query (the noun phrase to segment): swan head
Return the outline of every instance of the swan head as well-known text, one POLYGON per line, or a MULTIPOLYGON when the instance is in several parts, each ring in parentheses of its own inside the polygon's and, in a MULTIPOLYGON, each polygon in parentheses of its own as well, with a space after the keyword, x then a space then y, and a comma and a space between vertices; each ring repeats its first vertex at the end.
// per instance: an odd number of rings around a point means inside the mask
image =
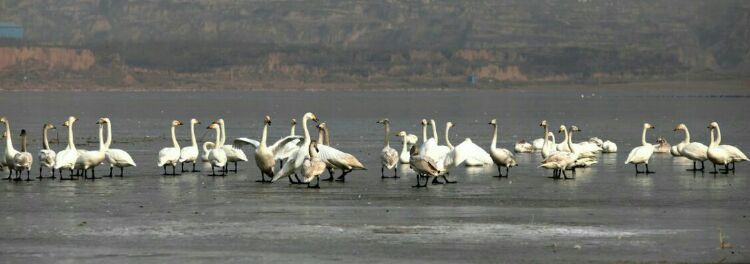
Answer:
POLYGON ((44 129, 56 129, 56 127, 52 124, 50 123, 48 123, 44 125, 44 129))
POLYGON ((70 116, 67 121, 66 120, 63 124, 63 126, 68 127, 72 125, 73 125, 74 122, 78 120, 76 117, 72 116, 70 116))
POLYGON ((497 125, 497 121, 496 119, 492 119, 488 124, 491 126, 495 126, 497 125))
POLYGON ((446 127, 451 128, 455 126, 452 122, 450 122, 450 121, 446 123, 446 127))
POLYGON ((708 127, 710 129, 718 128, 719 126, 717 122, 711 122, 708 127))
POLYGON ((426 119, 422 119, 420 122, 420 123, 422 126, 426 126, 428 125, 428 121, 426 119))
POLYGON ((106 124, 110 122, 109 118, 101 118, 95 123, 98 124, 106 124))
POLYGON ((397 133, 396 136, 399 137, 406 137, 407 135, 408 134, 404 131, 401 131, 397 133))
POLYGON ((24 129, 22 129, 20 135, 22 137, 26 136, 26 130, 24 129))
POLYGON ((674 131, 683 130, 687 130, 687 128, 685 124, 682 123, 678 125, 674 128, 673 132, 674 131))
POLYGON ((4 117, 0 117, 0 123, 6 123, 8 122, 7 118, 3 116, 4 117))
POLYGON ((307 112, 303 117, 303 118, 311 120, 317 123, 318 121, 319 123, 319 121, 318 117, 314 114, 310 112, 307 112))
POLYGON ((309 147, 310 154, 312 155, 313 151, 312 151, 314 148, 315 152, 319 152, 319 150, 317 146, 318 144, 317 145, 317 140, 311 140, 309 147))
POLYGON ((644 129, 655 129, 655 126, 652 125, 648 123, 644 123, 644 129))
POLYGON ((291 125, 293 126, 297 124, 297 123, 296 119, 291 119, 291 125))
POLYGON ((583 130, 580 130, 577 126, 573 125, 571 127, 571 132, 579 132, 583 130))
POLYGON ((271 117, 267 115, 264 118, 264 124, 266 124, 270 126, 272 122, 271 119, 271 117))
POLYGON ((666 143, 666 139, 665 139, 662 137, 658 137, 656 141, 658 143, 663 144, 661 143, 666 143))
POLYGON ((215 122, 220 125, 223 126, 225 123, 223 118, 220 118, 215 121, 215 122))
POLYGON ((320 124, 316 125, 316 129, 317 128, 321 130, 327 128, 327 126, 325 122, 321 122, 323 123, 318 123, 320 124))
POLYGON ((190 123, 192 124, 190 125, 201 124, 201 122, 195 118, 191 118, 190 123))
POLYGON ((390 124, 390 122, 388 118, 383 118, 385 119, 382 119, 376 122, 376 123, 381 124, 390 124))
POLYGON ((559 128, 558 133, 562 133, 567 131, 566 127, 564 126, 566 125, 561 125, 559 128))
POLYGON ((540 124, 538 125, 542 127, 547 127, 548 125, 546 120, 542 120, 540 124))
POLYGON ((207 128, 208 129, 218 129, 219 127, 219 125, 215 122, 211 123, 207 128))
POLYGON ((175 127, 183 125, 183 123, 181 121, 177 120, 173 120, 171 125, 173 126, 171 127, 175 127))

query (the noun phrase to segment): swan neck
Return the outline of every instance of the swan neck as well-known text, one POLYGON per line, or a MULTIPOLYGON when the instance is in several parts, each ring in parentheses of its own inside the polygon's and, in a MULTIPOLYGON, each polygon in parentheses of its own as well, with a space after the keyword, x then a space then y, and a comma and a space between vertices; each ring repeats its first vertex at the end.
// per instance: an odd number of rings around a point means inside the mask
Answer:
POLYGON ((449 139, 449 132, 450 128, 447 124, 446 126, 445 131, 445 138, 447 146, 451 149, 454 149, 454 147, 451 143, 449 139))
POLYGON ((648 128, 649 127, 645 127, 643 128, 642 137, 642 145, 645 146, 649 144, 646 141, 646 135, 648 128))
POLYGON ((320 144, 324 144, 324 133, 325 133, 323 129, 324 128, 318 128, 318 141, 320 144))
POLYGON ((316 154, 314 150, 315 148, 313 144, 310 144, 309 147, 309 155, 311 160, 315 158, 316 156, 316 154))
POLYGON ((549 135, 548 130, 548 128, 545 124, 544 129, 544 137, 543 135, 544 140, 542 148, 546 148, 549 142, 549 138, 548 140, 549 135))
POLYGON ((68 127, 68 149, 73 150, 77 149, 75 147, 73 131, 73 123, 71 123, 68 127))
POLYGON ((493 125, 493 135, 491 143, 491 148, 494 149, 496 148, 497 140, 498 129, 497 125, 493 125))
POLYGON ((112 133, 111 122, 107 122, 107 138, 105 144, 106 149, 109 149, 111 145, 112 137, 112 133))
POLYGON ((104 128, 103 124, 99 124, 99 151, 101 152, 105 151, 104 136, 104 128))
POLYGON ((687 127, 685 127, 685 140, 684 138, 683 143, 688 144, 691 142, 690 132, 689 131, 687 127))
POLYGON ((13 148, 12 144, 10 128, 8 121, 5 124, 5 130, 7 134, 6 138, 6 153, 8 152, 7 150, 11 149, 13 148))
POLYGON ((290 135, 293 136, 295 136, 296 124, 297 123, 293 124, 292 123, 291 128, 290 135))
POLYGON ((403 136, 405 137, 402 137, 402 152, 404 152, 408 151, 407 136, 403 136))
POLYGON ((385 123, 385 129, 384 142, 386 147, 390 147, 390 139, 389 141, 390 128, 389 123, 385 123))
POLYGON ((48 135, 48 127, 45 125, 43 129, 43 149, 45 150, 49 150, 48 135))
POLYGON ((716 140, 716 144, 717 146, 721 144, 721 140, 722 140, 720 128, 717 124, 716 131, 717 131, 716 140))
MULTIPOLYGON (((215 128, 216 132, 216 137, 214 149, 217 149, 219 146, 221 139, 221 129, 219 128, 215 128)), ((204 146, 205 148, 205 145, 204 146)))
POLYGON ((434 120, 430 120, 433 134, 433 138, 434 138, 436 143, 438 143, 436 124, 434 120))
POLYGON ((21 138, 21 152, 27 152, 27 136, 25 133, 21 138))
POLYGON ((307 124, 308 120, 308 118, 309 117, 305 116, 302 121, 303 122, 304 140, 303 139, 304 144, 309 144, 311 140, 307 124))
POLYGON ((177 141, 175 132, 176 128, 177 127, 173 126, 171 128, 171 138, 173 143, 173 147, 177 149, 180 149, 179 145, 177 141))
MULTIPOLYGON (((196 148, 197 150, 197 143, 195 133, 195 123, 191 121, 191 142, 192 146, 196 148)), ((111 134, 111 131, 110 132, 111 134)))
POLYGON ((576 152, 572 145, 572 139, 573 131, 568 132, 566 131, 565 130, 566 134, 566 143, 568 147, 570 150, 570 152, 575 154, 576 152))
POLYGON ((224 145, 226 141, 226 133, 225 126, 222 122, 220 125, 221 133, 220 141, 221 141, 219 145, 221 146, 219 147, 224 146, 224 145))
POLYGON ((422 143, 426 143, 427 139, 427 130, 426 125, 422 125, 422 143))
POLYGON ((261 141, 260 145, 262 146, 266 146, 267 144, 267 138, 268 124, 266 123, 263 128, 262 134, 261 141))
POLYGON ((325 135, 324 141, 324 145, 330 145, 329 136, 329 131, 327 127, 324 127, 324 137, 325 135))

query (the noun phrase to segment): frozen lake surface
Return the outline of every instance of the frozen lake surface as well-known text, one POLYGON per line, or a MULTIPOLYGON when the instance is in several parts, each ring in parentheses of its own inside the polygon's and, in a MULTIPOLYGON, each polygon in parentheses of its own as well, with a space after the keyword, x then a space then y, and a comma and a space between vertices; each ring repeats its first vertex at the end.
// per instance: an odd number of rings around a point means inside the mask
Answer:
MULTIPOLYGON (((684 136, 671 131, 680 122, 690 127, 692 139, 708 144, 708 123, 715 120, 721 125, 723 142, 750 152, 750 90, 741 86, 698 89, 663 88, 653 89, 542 88, 489 91, 389 92, 205 92, 0 93, 0 114, 10 118, 16 149, 21 128, 29 129, 31 153, 37 154, 42 124, 50 121, 59 126, 70 114, 80 119, 75 128, 78 147, 96 149, 96 118, 106 115, 113 120, 114 147, 130 151, 139 167, 127 169, 125 178, 67 181, 0 182, 0 261, 23 263, 58 262, 82 263, 191 262, 329 262, 352 263, 377 262, 560 262, 599 261, 750 262, 750 163, 739 163, 735 174, 717 175, 684 171, 692 164, 685 159, 655 153, 650 164, 656 175, 634 175, 632 167, 623 164, 630 149, 639 144, 643 121, 657 126, 647 136, 652 143, 661 135, 676 145, 684 136), (169 121, 196 117, 205 124, 195 130, 204 141, 214 138, 204 125, 221 116, 227 121, 227 136, 259 138, 265 114, 274 118, 269 137, 274 140, 289 133, 289 119, 300 118, 307 111, 315 112, 330 127, 333 146, 357 156, 370 170, 350 173, 346 183, 322 182, 319 191, 289 184, 283 180, 274 184, 255 183, 260 175, 253 161, 241 164, 239 173, 223 177, 207 177, 205 172, 164 177, 156 166, 156 152, 169 144, 169 121), (404 130, 421 136, 418 121, 423 118, 436 118, 441 136, 446 120, 456 123, 450 135, 455 144, 467 137, 488 148, 491 134, 487 121, 497 117, 500 128, 500 146, 511 149, 517 140, 539 138, 543 134, 538 124, 545 118, 554 130, 559 124, 576 125, 583 130, 575 140, 596 136, 617 142, 620 153, 601 155, 595 167, 578 171, 576 180, 552 180, 550 172, 539 168, 540 154, 516 154, 520 165, 510 170, 510 178, 493 178, 496 168, 457 168, 450 173, 460 183, 413 190, 414 174, 403 166, 400 179, 379 179, 379 153, 382 146, 382 127, 374 122, 389 116, 394 132, 404 130), (720 231, 733 248, 719 249, 720 231)), ((177 129, 181 145, 189 142, 189 126, 177 129)), ((56 151, 65 148, 66 131, 60 128, 56 151)), ((108 172, 104 165, 97 170, 98 176, 108 172)))

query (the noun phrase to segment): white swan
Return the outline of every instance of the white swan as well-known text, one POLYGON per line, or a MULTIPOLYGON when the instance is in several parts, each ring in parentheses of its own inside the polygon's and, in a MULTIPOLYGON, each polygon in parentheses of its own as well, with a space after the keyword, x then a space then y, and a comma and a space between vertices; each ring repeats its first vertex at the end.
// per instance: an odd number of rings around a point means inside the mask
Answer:
POLYGON ((385 132, 384 133, 384 146, 381 152, 380 158, 381 160, 381 178, 387 178, 384 174, 385 169, 394 169, 394 174, 391 178, 398 178, 397 170, 396 166, 399 162, 398 152, 390 146, 390 120, 386 118, 376 122, 384 125, 385 132))
POLYGON ((399 162, 402 164, 409 164, 410 156, 409 147, 407 146, 416 144, 418 142, 418 138, 417 136, 412 134, 408 134, 404 131, 401 131, 395 135, 402 138, 402 149, 400 154, 399 155, 399 162))
POLYGON ((607 140, 602 143, 602 153, 616 153, 618 149, 616 144, 614 142, 607 140))
POLYGON ((104 124, 107 122, 104 118, 100 118, 96 123, 99 127, 99 149, 97 150, 87 151, 80 154, 76 160, 75 168, 83 171, 84 178, 87 178, 88 174, 87 171, 91 168, 91 179, 96 179, 95 172, 95 168, 103 162, 106 158, 107 145, 104 142, 104 136, 103 132, 104 128, 104 124))
POLYGON ((234 169, 229 171, 228 166, 224 168, 225 172, 231 171, 236 173, 238 166, 237 162, 247 162, 248 160, 247 156, 242 150, 240 145, 226 145, 226 133, 225 124, 224 120, 220 118, 217 121, 221 129, 221 135, 222 147, 226 155, 227 159, 227 163, 232 162, 234 165, 234 169))
POLYGON ((255 147, 254 157, 257 165, 261 172, 261 179, 257 182, 268 182, 265 178, 265 176, 269 176, 269 178, 273 178, 274 174, 273 170, 275 166, 276 160, 278 160, 280 152, 286 147, 287 143, 294 141, 299 142, 300 136, 288 136, 276 142, 272 146, 267 146, 268 128, 272 123, 270 116, 265 116, 264 121, 264 125, 260 142, 245 137, 234 139, 234 145, 238 146, 251 145, 255 147))
POLYGON ((317 155, 318 150, 316 141, 312 141, 308 148, 309 156, 310 157, 306 158, 301 169, 303 176, 303 182, 308 184, 308 188, 319 188, 320 176, 326 169, 327 166, 325 162, 320 159, 317 155), (316 183, 317 184, 313 186, 309 185, 313 178, 317 179, 316 183))
POLYGON ((217 120, 207 127, 207 129, 214 129, 216 133, 216 140, 215 147, 209 151, 207 159, 211 166, 212 172, 209 176, 225 176, 227 172, 225 169, 228 161, 228 158, 225 151, 223 147, 224 143, 223 134, 221 130, 222 127, 217 120), (220 175, 216 174, 215 169, 217 166, 223 174, 220 175))
POLYGON ((55 162, 56 152, 49 147, 48 134, 48 129, 56 129, 54 125, 48 123, 43 126, 43 134, 42 143, 43 145, 41 150, 39 151, 38 156, 40 162, 39 177, 37 178, 43 178, 43 168, 49 168, 51 171, 51 178, 55 178, 55 172, 54 168, 55 162))
POLYGON ((540 152, 542 159, 546 159, 547 158, 555 152, 557 152, 557 145, 554 141, 554 135, 549 132, 548 124, 546 120, 542 120, 539 125, 543 130, 545 135, 543 139, 544 140, 543 145, 540 152), (550 142, 549 139, 550 135, 552 136, 554 142, 550 142))
MULTIPOLYGON (((518 153, 530 153, 535 151, 536 149, 532 143, 530 143, 523 139, 519 140, 521 141, 516 142, 514 147, 514 151, 518 153)), ((540 146, 543 146, 543 141, 544 139, 542 137, 542 145, 540 146)), ((542 147, 538 148, 541 149, 541 148, 542 147)))
MULTIPOLYGON (((721 145, 721 133, 720 128, 717 122, 713 122, 709 124, 709 129, 713 130, 714 128, 717 132, 716 145, 722 148, 728 152, 731 158, 731 163, 732 165, 731 170, 728 166, 728 164, 724 164, 727 165, 725 169, 729 170, 734 171, 735 167, 735 162, 747 161, 748 157, 740 150, 738 148, 731 145, 721 145)), ((713 142, 713 132, 711 132, 712 140, 713 142)), ((714 173, 717 171, 714 169, 714 173)))
POLYGON ((175 133, 176 127, 184 124, 178 120, 173 120, 171 123, 171 131, 172 147, 165 147, 159 151, 158 156, 157 166, 163 167, 164 171, 163 175, 168 175, 166 167, 168 166, 172 166, 172 175, 176 175, 176 166, 179 161, 180 155, 180 147, 177 141, 175 133))
POLYGON ((329 138, 329 131, 325 123, 320 123, 318 126, 319 132, 322 133, 325 144, 320 144, 317 146, 319 158, 325 162, 329 170, 330 177, 324 180, 327 181, 334 181, 333 173, 333 169, 338 169, 342 171, 341 175, 334 180, 339 181, 345 181, 345 176, 354 170, 366 170, 365 166, 353 155, 339 150, 330 146, 329 138))
POLYGON ((543 149, 544 145, 545 138, 538 138, 536 139, 535 139, 531 142, 533 150, 534 151, 540 151, 543 149))
POLYGON ((682 156, 681 152, 683 148, 689 144, 690 144, 690 136, 689 131, 687 128, 684 124, 678 124, 676 128, 672 131, 678 131, 680 130, 685 132, 685 137, 683 141, 677 144, 673 145, 670 149, 670 151, 671 155, 676 156, 682 156))
POLYGON ((509 150, 502 148, 497 148, 497 141, 498 127, 496 119, 492 119, 489 123, 493 130, 493 135, 491 144, 490 149, 490 153, 491 159, 496 165, 498 169, 498 177, 509 177, 509 168, 518 165, 513 154, 509 150), (507 174, 503 175, 501 170, 502 166, 506 168, 506 173, 507 174))
POLYGON ((61 180, 63 180, 61 170, 64 169, 70 170, 71 174, 69 180, 74 176, 72 170, 74 169, 75 163, 79 155, 79 153, 75 147, 73 131, 73 124, 78 120, 75 116, 70 116, 67 121, 63 122, 63 126, 68 128, 68 143, 67 148, 57 153, 55 162, 54 169, 58 170, 61 180))
POLYGON ((593 143, 589 142, 584 142, 588 144, 576 145, 572 144, 573 133, 582 131, 576 126, 572 125, 567 137, 570 143, 568 147, 573 149, 578 156, 578 158, 571 169, 575 171, 575 168, 580 167, 589 167, 593 165, 598 163, 596 158, 595 151, 598 151, 598 147, 593 143))
POLYGON ((272 178, 271 182, 275 182, 279 179, 283 177, 288 177, 290 182, 290 183, 294 183, 290 176, 297 171, 300 171, 304 163, 305 159, 309 158, 309 147, 311 140, 307 124, 308 120, 311 120, 317 123, 318 119, 316 115, 312 113, 308 112, 303 117, 302 121, 303 125, 304 137, 302 142, 300 146, 295 153, 288 158, 278 173, 274 173, 274 177, 272 178))
POLYGON ((14 160, 15 156, 18 152, 13 146, 11 136, 11 132, 10 128, 9 121, 6 117, 0 117, 0 123, 3 123, 5 126, 4 136, 6 141, 5 154, 2 160, 3 165, 9 169, 9 174, 7 179, 11 180, 11 176, 14 170, 14 160))
POLYGON ((26 171, 27 173, 26 181, 31 181, 30 176, 30 170, 32 166, 33 162, 33 158, 32 154, 27 151, 27 137, 26 130, 22 129, 20 136, 21 136, 21 151, 15 154, 14 158, 14 162, 13 166, 17 176, 15 180, 21 180, 21 175, 23 171, 26 171))
POLYGON ((135 167, 136 165, 133 159, 128 152, 121 149, 116 149, 110 148, 112 140, 112 121, 108 118, 103 118, 107 126, 107 138, 105 143, 106 147, 106 158, 110 166, 110 170, 109 177, 113 177, 113 168, 117 166, 120 170, 120 177, 124 177, 124 167, 135 167))
POLYGON ((457 155, 464 160, 454 162, 462 163, 466 166, 484 166, 493 164, 493 159, 491 158, 489 153, 479 146, 474 143, 470 138, 466 138, 463 142, 458 145, 454 147, 451 143, 449 137, 449 130, 455 126, 452 122, 446 122, 445 136, 446 143, 450 150, 455 152, 454 155, 457 155))
MULTIPOLYGON (((561 173, 565 179, 569 179, 565 171, 566 170, 574 166, 579 157, 575 149, 571 145, 572 145, 571 141, 567 141, 564 143, 569 145, 568 147, 573 150, 573 152, 559 151, 555 151, 549 150, 548 155, 541 163, 540 167, 553 170, 553 178, 558 179, 561 173)), ((561 125, 557 133, 565 133, 567 138, 568 132, 566 127, 563 125, 561 125)), ((544 120, 541 125, 545 127, 545 131, 548 131, 547 126, 544 120)), ((549 144, 548 140, 546 143, 549 144)))
MULTIPOLYGON (((573 148, 577 152, 578 152, 581 157, 594 157, 596 153, 602 150, 595 144, 590 142, 572 143, 573 139, 572 138, 573 133, 567 133, 562 143, 557 146, 557 150, 560 151, 573 152, 573 148), (570 141, 571 144, 566 144, 570 141)), ((572 124, 570 132, 580 132, 581 130, 576 126, 572 124)))
POLYGON ((195 124, 201 124, 201 122, 194 118, 191 118, 190 122, 191 144, 190 146, 186 146, 181 149, 179 162, 181 163, 181 172, 185 172, 184 167, 184 163, 192 163, 192 172, 198 172, 195 167, 198 159, 199 153, 198 145, 196 140, 195 131, 195 124))
POLYGON ((680 156, 684 157, 693 161, 693 168, 687 171, 704 171, 704 162, 708 159, 707 155, 708 147, 702 143, 690 141, 690 133, 687 127, 683 124, 678 124, 673 131, 679 131, 681 130, 685 132, 685 140, 677 147, 677 151, 680 156), (702 165, 700 169, 696 169, 696 162, 701 162, 702 165))
MULTIPOLYGON (((283 164, 283 161, 287 159, 293 155, 299 149, 299 145, 302 141, 300 136, 300 139, 298 139, 288 142, 278 151, 278 155, 276 155, 276 159, 280 162, 280 168, 283 164)), ((290 136, 295 136, 295 131, 297 122, 296 119, 291 119, 291 127, 290 136)), ((281 140, 283 140, 283 138, 276 142, 277 144, 281 140)))
POLYGON ((439 144, 439 139, 437 133, 437 128, 436 123, 434 119, 430 119, 430 125, 432 129, 433 138, 436 146, 430 149, 430 153, 426 154, 431 156, 436 160, 440 160, 444 158, 451 150, 448 146, 439 144))
POLYGON ((655 127, 648 123, 644 123, 643 127, 642 136, 641 146, 633 148, 629 154, 625 164, 634 164, 635 166, 636 174, 640 173, 644 173, 649 174, 654 172, 649 170, 648 165, 649 160, 652 155, 654 151, 654 146, 646 141, 646 134, 648 129, 654 129, 655 127), (638 171, 638 164, 645 164, 646 170, 644 171, 638 171))

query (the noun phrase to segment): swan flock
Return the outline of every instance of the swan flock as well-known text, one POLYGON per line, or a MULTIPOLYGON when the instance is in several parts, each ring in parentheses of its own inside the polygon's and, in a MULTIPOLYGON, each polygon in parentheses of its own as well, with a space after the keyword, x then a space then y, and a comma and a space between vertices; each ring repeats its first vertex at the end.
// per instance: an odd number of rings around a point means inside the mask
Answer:
MULTIPOLYGON (((511 150, 498 146, 498 138, 502 138, 500 122, 496 119, 489 120, 487 133, 493 138, 489 144, 477 144, 467 137, 457 145, 452 145, 450 129, 458 126, 450 121, 445 123, 442 145, 438 133, 437 121, 424 119, 415 124, 422 129, 421 138, 406 131, 392 132, 390 119, 384 118, 375 122, 383 128, 382 149, 379 154, 381 178, 399 178, 407 168, 415 172, 417 184, 412 187, 424 188, 430 180, 434 184, 448 184, 458 182, 450 179, 450 171, 459 166, 496 166, 499 177, 509 177, 511 167, 522 166, 515 155, 538 152, 543 161, 535 167, 552 170, 552 179, 574 179, 576 169, 591 167, 598 163, 598 156, 617 152, 617 145, 611 141, 593 137, 586 141, 574 142, 573 136, 582 130, 574 125, 562 125, 553 133, 545 119, 539 124, 541 137, 529 141, 523 140, 517 141, 511 150), (400 140, 392 145, 391 138, 400 140), (556 143, 555 135, 563 141, 556 143)), ((327 171, 329 181, 345 181, 347 174, 367 168, 354 155, 335 148, 330 142, 330 129, 313 113, 308 112, 301 117, 302 135, 296 135, 297 120, 292 118, 290 134, 281 136, 278 140, 272 140, 268 130, 272 123, 271 116, 264 116, 260 138, 238 137, 227 143, 225 120, 220 118, 212 122, 205 128, 214 135, 214 139, 199 146, 195 128, 202 123, 194 118, 189 121, 190 144, 181 148, 176 132, 185 124, 179 120, 172 120, 169 127, 171 142, 158 152, 155 165, 162 168, 163 175, 175 176, 185 172, 185 164, 190 166, 188 172, 199 172, 195 164, 206 163, 211 169, 210 176, 225 176, 238 170, 238 162, 249 161, 244 148, 253 147, 252 154, 260 174, 257 182, 272 183, 284 178, 292 184, 303 184, 310 188, 320 188, 320 179, 327 171), (310 128, 317 129, 317 140, 312 139, 310 128)), ((85 179, 97 179, 96 168, 106 162, 110 168, 108 177, 112 177, 115 167, 121 171, 118 176, 123 177, 125 168, 137 166, 127 151, 110 147, 112 143, 112 120, 104 117, 98 119, 98 148, 94 150, 77 149, 75 142, 74 125, 79 119, 72 116, 60 124, 67 130, 67 147, 57 152, 50 147, 47 131, 58 129, 53 123, 44 123, 41 133, 42 146, 35 158, 28 150, 28 133, 24 128, 18 135, 21 143, 19 151, 14 147, 10 119, 0 117, 3 126, 4 153, 0 158, 0 168, 9 172, 6 180, 31 181, 30 174, 34 165, 38 166, 38 179, 58 177, 62 180, 85 179), (63 172, 69 172, 66 179, 63 172)), ((713 174, 734 172, 736 163, 749 160, 739 148, 723 143, 719 123, 712 122, 706 127, 710 135, 708 145, 693 140, 686 124, 678 124, 672 131, 684 134, 683 141, 671 146, 662 136, 653 144, 648 142, 648 131, 655 129, 654 125, 643 123, 639 144, 630 151, 624 163, 634 165, 636 174, 652 174, 648 164, 653 155, 662 153, 692 161, 691 171, 704 171, 706 160, 713 164, 713 174)))

